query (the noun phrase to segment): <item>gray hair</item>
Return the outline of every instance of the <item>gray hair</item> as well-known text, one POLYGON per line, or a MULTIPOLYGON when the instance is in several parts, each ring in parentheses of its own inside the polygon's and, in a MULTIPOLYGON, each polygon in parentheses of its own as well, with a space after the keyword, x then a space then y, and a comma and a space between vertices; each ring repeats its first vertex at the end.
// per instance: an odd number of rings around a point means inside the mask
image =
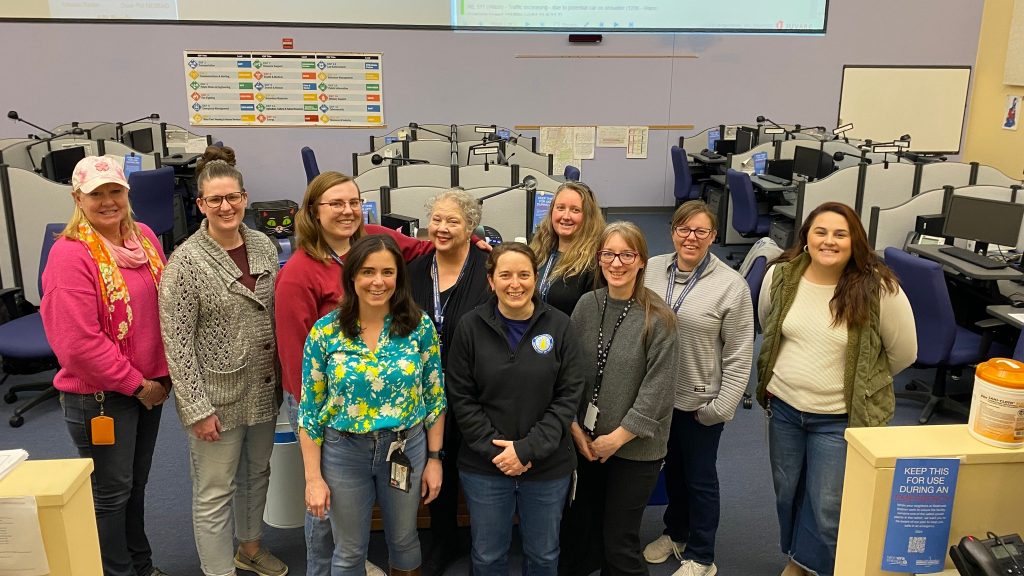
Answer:
POLYGON ((450 201, 454 202, 461 212, 466 221, 467 227, 471 230, 475 229, 480 223, 482 219, 482 209, 479 202, 463 189, 451 188, 429 199, 425 205, 428 216, 432 215, 437 204, 443 201, 450 201))

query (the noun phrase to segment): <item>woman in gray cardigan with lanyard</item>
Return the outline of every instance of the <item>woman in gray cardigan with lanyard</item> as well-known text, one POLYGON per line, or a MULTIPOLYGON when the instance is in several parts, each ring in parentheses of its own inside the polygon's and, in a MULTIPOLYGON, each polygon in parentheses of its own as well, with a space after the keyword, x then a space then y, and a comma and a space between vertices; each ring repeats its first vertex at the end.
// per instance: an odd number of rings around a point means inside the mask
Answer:
POLYGON ((597 257, 607 287, 583 295, 571 318, 582 347, 584 364, 595 368, 587 371, 580 408, 570 430, 579 456, 578 479, 573 502, 563 518, 559 573, 568 576, 584 576, 600 568, 605 575, 646 575, 647 567, 642 557, 639 533, 644 509, 656 482, 666 450, 670 424, 677 344, 674 316, 658 295, 643 286, 648 253, 644 236, 633 223, 617 221, 605 227, 597 257))

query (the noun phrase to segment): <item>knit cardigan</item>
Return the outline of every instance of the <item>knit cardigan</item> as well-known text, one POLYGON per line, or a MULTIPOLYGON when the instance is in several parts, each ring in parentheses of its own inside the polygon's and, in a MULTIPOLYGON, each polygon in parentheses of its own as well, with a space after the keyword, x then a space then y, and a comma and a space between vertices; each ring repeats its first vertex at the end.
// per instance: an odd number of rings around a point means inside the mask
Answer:
POLYGON ((220 420, 221 430, 273 421, 276 417, 279 404, 276 399, 279 377, 276 361, 274 325, 274 280, 278 269, 277 252, 268 237, 241 225, 240 230, 246 247, 251 275, 257 278, 255 290, 251 291, 240 282, 242 272, 227 253, 208 233, 208 222, 204 220, 200 229, 174 251, 162 278, 159 295, 161 331, 174 388, 177 410, 182 423, 187 427, 215 413, 220 420))

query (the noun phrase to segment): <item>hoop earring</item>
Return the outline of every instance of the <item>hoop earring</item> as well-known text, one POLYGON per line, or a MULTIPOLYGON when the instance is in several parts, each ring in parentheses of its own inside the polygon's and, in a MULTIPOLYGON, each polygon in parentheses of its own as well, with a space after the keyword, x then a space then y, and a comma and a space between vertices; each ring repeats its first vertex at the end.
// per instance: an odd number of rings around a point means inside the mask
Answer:
POLYGON ((808 246, 806 243, 803 247, 803 252, 808 253, 809 253, 808 246))

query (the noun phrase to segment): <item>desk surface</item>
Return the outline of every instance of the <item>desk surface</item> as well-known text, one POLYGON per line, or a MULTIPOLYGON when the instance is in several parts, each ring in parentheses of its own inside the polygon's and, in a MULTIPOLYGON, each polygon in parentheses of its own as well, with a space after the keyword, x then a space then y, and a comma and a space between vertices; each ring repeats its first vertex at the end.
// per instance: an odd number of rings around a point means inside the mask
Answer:
POLYGON ((906 426, 895 426, 848 428, 844 434, 849 446, 875 467, 893 467, 897 458, 959 458, 966 463, 977 464, 987 464, 1013 462, 1018 463, 1024 462, 1024 449, 1007 450, 984 443, 971 436, 965 424, 955 425, 906 426))
POLYGON ((723 164, 727 161, 727 157, 723 155, 717 158, 712 158, 705 156, 701 153, 697 153, 690 156, 701 163, 708 164, 723 164))
POLYGON ((768 193, 783 192, 791 190, 794 190, 799 186, 791 181, 790 184, 782 185, 763 179, 757 176, 751 176, 751 181, 754 186, 768 193))
POLYGON ((945 245, 912 244, 906 247, 909 252, 920 255, 930 260, 935 261, 968 277, 979 280, 1015 280, 1024 278, 1024 274, 1009 267, 996 270, 990 270, 977 266, 965 261, 943 253, 939 251, 945 245))
POLYGON ((774 212, 795 220, 796 214, 797 206, 793 204, 786 204, 784 205, 777 205, 772 207, 772 212, 774 212))
POLYGON ((0 497, 25 496, 34 495, 39 506, 57 506, 65 504, 82 483, 88 482, 93 468, 92 459, 34 460, 29 459, 21 463, 0 481, 0 497))
POLYGON ((1024 318, 1024 308, 1017 308, 1007 303, 1002 305, 990 305, 986 307, 987 313, 996 318, 1003 321, 1009 325, 1019 329, 1024 328, 1024 319, 1018 318, 1010 315, 1018 315, 1024 318))

